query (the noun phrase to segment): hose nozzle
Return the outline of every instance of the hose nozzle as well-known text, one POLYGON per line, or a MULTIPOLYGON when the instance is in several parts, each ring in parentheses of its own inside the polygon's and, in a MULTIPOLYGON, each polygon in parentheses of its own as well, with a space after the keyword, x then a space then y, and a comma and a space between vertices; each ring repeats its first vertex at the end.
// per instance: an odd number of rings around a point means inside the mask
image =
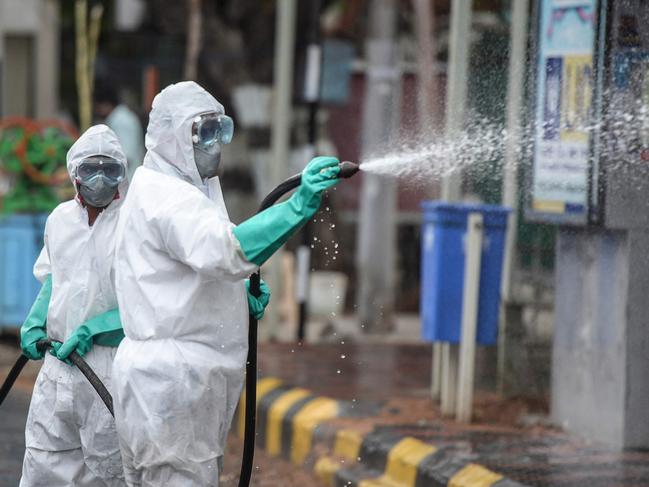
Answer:
POLYGON ((344 161, 339 164, 340 171, 338 177, 341 178, 346 178, 344 179, 350 178, 354 175, 360 170, 360 166, 353 162, 348 161, 344 161))

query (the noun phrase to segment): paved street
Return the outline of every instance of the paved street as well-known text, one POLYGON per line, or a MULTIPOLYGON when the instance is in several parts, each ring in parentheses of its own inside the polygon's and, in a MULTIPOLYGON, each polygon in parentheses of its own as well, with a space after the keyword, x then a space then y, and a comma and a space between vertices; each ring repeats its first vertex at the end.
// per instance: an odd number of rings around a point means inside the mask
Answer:
MULTIPOLYGON (((430 374, 430 350, 427 345, 343 344, 335 345, 307 345, 265 344, 260 350, 260 366, 262 374, 279 378, 290 384, 306 388, 316 393, 345 400, 356 410, 351 418, 343 417, 328 421, 323 427, 331 431, 348 430, 358 431, 366 440, 380 438, 386 449, 404 437, 417 439, 442 451, 445 460, 477 463, 522 485, 545 487, 594 486, 649 486, 649 452, 617 452, 597 444, 584 442, 546 424, 547 404, 541 400, 501 400, 494 393, 478 392, 475 402, 475 423, 463 425, 441 418, 438 407, 428 397, 430 374)), ((334 449, 330 438, 323 440, 330 455, 334 449)))
MULTIPOLYGON (((388 451, 399 439, 412 438, 437 448, 448 462, 473 462, 523 485, 546 487, 585 485, 596 487, 649 485, 649 452, 618 453, 596 444, 588 444, 545 425, 541 418, 546 404, 520 400, 503 401, 493 394, 482 392, 476 396, 476 422, 471 425, 460 425, 440 417, 438 407, 427 397, 430 360, 428 347, 415 345, 344 344, 320 345, 263 344, 260 349, 260 370, 264 377, 276 377, 289 386, 303 387, 316 394, 341 400, 344 412, 340 417, 328 420, 321 425, 312 457, 300 467, 260 449, 256 453, 253 487, 327 485, 315 479, 314 464, 323 458, 330 457, 337 462, 331 439, 341 430, 356 431, 364 440, 388 451), (519 418, 526 418, 526 425, 521 424, 519 418)), ((23 435, 31 382, 37 371, 35 364, 30 364, 16 387, 11 393, 0 414, 0 487, 14 487, 18 481, 24 446, 23 435)), ((242 443, 233 435, 229 441, 222 484, 229 487, 237 484, 242 443)), ((4 377, 18 351, 0 344, 0 377, 4 377)), ((353 475, 355 467, 348 462, 339 471, 339 475, 353 475)), ((366 475, 380 475, 380 471, 364 471, 366 475)))
MULTIPOLYGON (((20 479, 24 449, 24 430, 31 394, 31 387, 39 368, 37 363, 30 362, 23 371, 19 379, 0 409, 0 487, 16 487, 20 479)), ((317 487, 320 483, 312 472, 299 469, 285 461, 271 457, 259 449, 255 455, 255 469, 250 487, 275 487, 279 485, 290 487, 312 486, 317 487)), ((222 487, 235 487, 238 482, 240 467, 240 458, 243 446, 241 441, 232 435, 229 439, 224 465, 224 472, 222 479, 222 487)), ((18 351, 13 347, 0 343, 0 381, 4 380, 11 365, 18 355, 18 351)))
MULTIPOLYGON (((1 406, 0 415, 0 487, 16 487, 19 482, 22 464, 22 459, 24 451, 24 431, 28 406, 29 404, 30 394, 22 390, 12 390, 5 403, 1 406)), ((1 375, 0 380, 4 379, 4 375, 1 375)))

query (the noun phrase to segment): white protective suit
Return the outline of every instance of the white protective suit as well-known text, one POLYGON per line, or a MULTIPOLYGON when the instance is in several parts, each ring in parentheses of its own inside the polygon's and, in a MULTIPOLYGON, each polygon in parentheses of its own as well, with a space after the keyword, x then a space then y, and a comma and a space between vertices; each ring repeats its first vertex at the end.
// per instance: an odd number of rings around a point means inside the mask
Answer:
MULTIPOLYGON (((34 388, 26 426, 26 450, 20 487, 121 486, 125 485, 114 421, 100 397, 80 371, 47 353, 34 388)), ((125 179, 119 186, 119 196, 97 218, 91 228, 88 223, 88 214, 77 198, 60 204, 47 219, 44 237, 44 247, 34 267, 34 274, 41 282, 52 273, 52 292, 47 318, 47 334, 52 339, 64 342, 74 329, 87 320, 117 307, 117 301, 113 283, 114 239, 119 213, 128 185, 125 179)), ((90 128, 76 141, 67 154, 67 168, 72 180, 79 163, 89 155, 103 154, 114 158, 126 166, 126 158, 114 133, 103 124, 90 128)), ((95 346, 83 357, 110 391, 111 387, 111 370, 116 348, 95 346)))
POLYGON ((207 92, 194 82, 183 82, 166 87, 154 100, 145 141, 147 150, 143 166, 137 169, 131 184, 129 197, 123 206, 117 238, 116 263, 116 287, 125 336, 113 363, 115 412, 127 483, 132 486, 218 486, 218 460, 223 454, 225 440, 242 387, 247 351, 248 307, 244 279, 257 268, 246 260, 232 231, 234 225, 228 218, 217 177, 203 183, 194 163, 191 128, 194 116, 208 112, 223 112, 223 107, 207 92))

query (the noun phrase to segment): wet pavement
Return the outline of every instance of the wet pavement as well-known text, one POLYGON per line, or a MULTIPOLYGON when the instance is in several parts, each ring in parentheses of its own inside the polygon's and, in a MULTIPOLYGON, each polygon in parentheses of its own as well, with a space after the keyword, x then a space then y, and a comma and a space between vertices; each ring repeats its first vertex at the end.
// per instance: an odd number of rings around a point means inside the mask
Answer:
POLYGON ((385 400, 404 394, 410 397, 427 397, 430 385, 431 351, 430 346, 381 344, 362 345, 342 339, 334 344, 311 345, 307 344, 266 343, 260 346, 259 357, 259 374, 277 377, 294 386, 310 388, 315 393, 348 400, 385 400))
MULTIPOLYGON (((28 407, 30 399, 30 394, 22 390, 12 390, 10 394, 0 408, 0 487, 16 487, 19 483, 25 446, 24 439, 24 432, 28 407)), ((0 375, 0 380, 4 380, 4 375, 0 375)))
MULTIPOLYGON (((413 438, 435 447, 458 462, 474 462, 525 486, 649 486, 649 452, 619 452, 580 440, 543 424, 521 427, 518 420, 523 415, 543 412, 544 402, 502 401, 493 394, 481 392, 476 395, 476 424, 462 425, 441 418, 438 408, 428 397, 430 374, 430 348, 426 345, 412 345, 340 343, 321 345, 299 345, 270 343, 261 345, 259 355, 261 375, 277 377, 291 386, 303 387, 316 394, 342 400, 344 416, 326 421, 323 425, 322 443, 312 449, 316 457, 332 455, 330 444, 331 435, 342 429, 389 438, 413 438)), ((0 487, 17 486, 24 449, 24 426, 30 394, 29 389, 38 369, 37 365, 30 365, 0 411, 0 487)), ((253 487, 321 485, 312 470, 317 457, 300 467, 260 451, 256 455, 253 487)), ((223 485, 235 485, 238 474, 241 442, 233 437, 229 440, 223 485)), ((0 380, 19 352, 0 344, 0 380)))
POLYGON ((442 418, 437 406, 428 396, 430 381, 430 349, 428 345, 412 345, 339 343, 334 345, 310 345, 264 344, 259 352, 261 374, 276 377, 292 385, 306 388, 316 393, 345 400, 358 410, 352 418, 340 418, 327 422, 326 428, 356 430, 364 435, 385 433, 387 437, 411 437, 444 451, 446 456, 479 464, 512 480, 528 486, 607 486, 649 486, 649 452, 620 452, 575 438, 551 427, 535 425, 522 428, 520 419, 530 413, 543 415, 546 404, 541 400, 524 401, 518 400, 502 401, 494 394, 480 392, 476 394, 474 424, 462 425, 442 418))
MULTIPOLYGON (((18 487, 20 479, 25 445, 24 435, 27 413, 31 396, 31 390, 39 369, 39 362, 29 362, 0 409, 0 487, 18 487)), ((250 487, 298 487, 309 486, 318 487, 322 485, 312 471, 300 469, 286 461, 270 456, 258 449, 255 454, 255 467, 250 487)), ((243 446, 241 441, 233 435, 229 436, 224 463, 224 469, 220 485, 224 487, 237 487, 243 446)), ((19 354, 19 350, 5 342, 0 342, 0 381, 3 381, 19 354)))

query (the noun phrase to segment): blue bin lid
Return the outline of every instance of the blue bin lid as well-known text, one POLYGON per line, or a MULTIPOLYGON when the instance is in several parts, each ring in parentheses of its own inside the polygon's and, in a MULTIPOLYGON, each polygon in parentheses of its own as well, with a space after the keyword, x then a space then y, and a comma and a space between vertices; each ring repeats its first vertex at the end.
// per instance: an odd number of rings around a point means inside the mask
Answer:
POLYGON ((451 203, 443 201, 423 201, 421 204, 424 214, 424 222, 433 222, 462 225, 466 225, 469 213, 480 212, 483 216, 485 226, 490 227, 506 227, 508 216, 512 208, 498 205, 467 203, 451 203))

